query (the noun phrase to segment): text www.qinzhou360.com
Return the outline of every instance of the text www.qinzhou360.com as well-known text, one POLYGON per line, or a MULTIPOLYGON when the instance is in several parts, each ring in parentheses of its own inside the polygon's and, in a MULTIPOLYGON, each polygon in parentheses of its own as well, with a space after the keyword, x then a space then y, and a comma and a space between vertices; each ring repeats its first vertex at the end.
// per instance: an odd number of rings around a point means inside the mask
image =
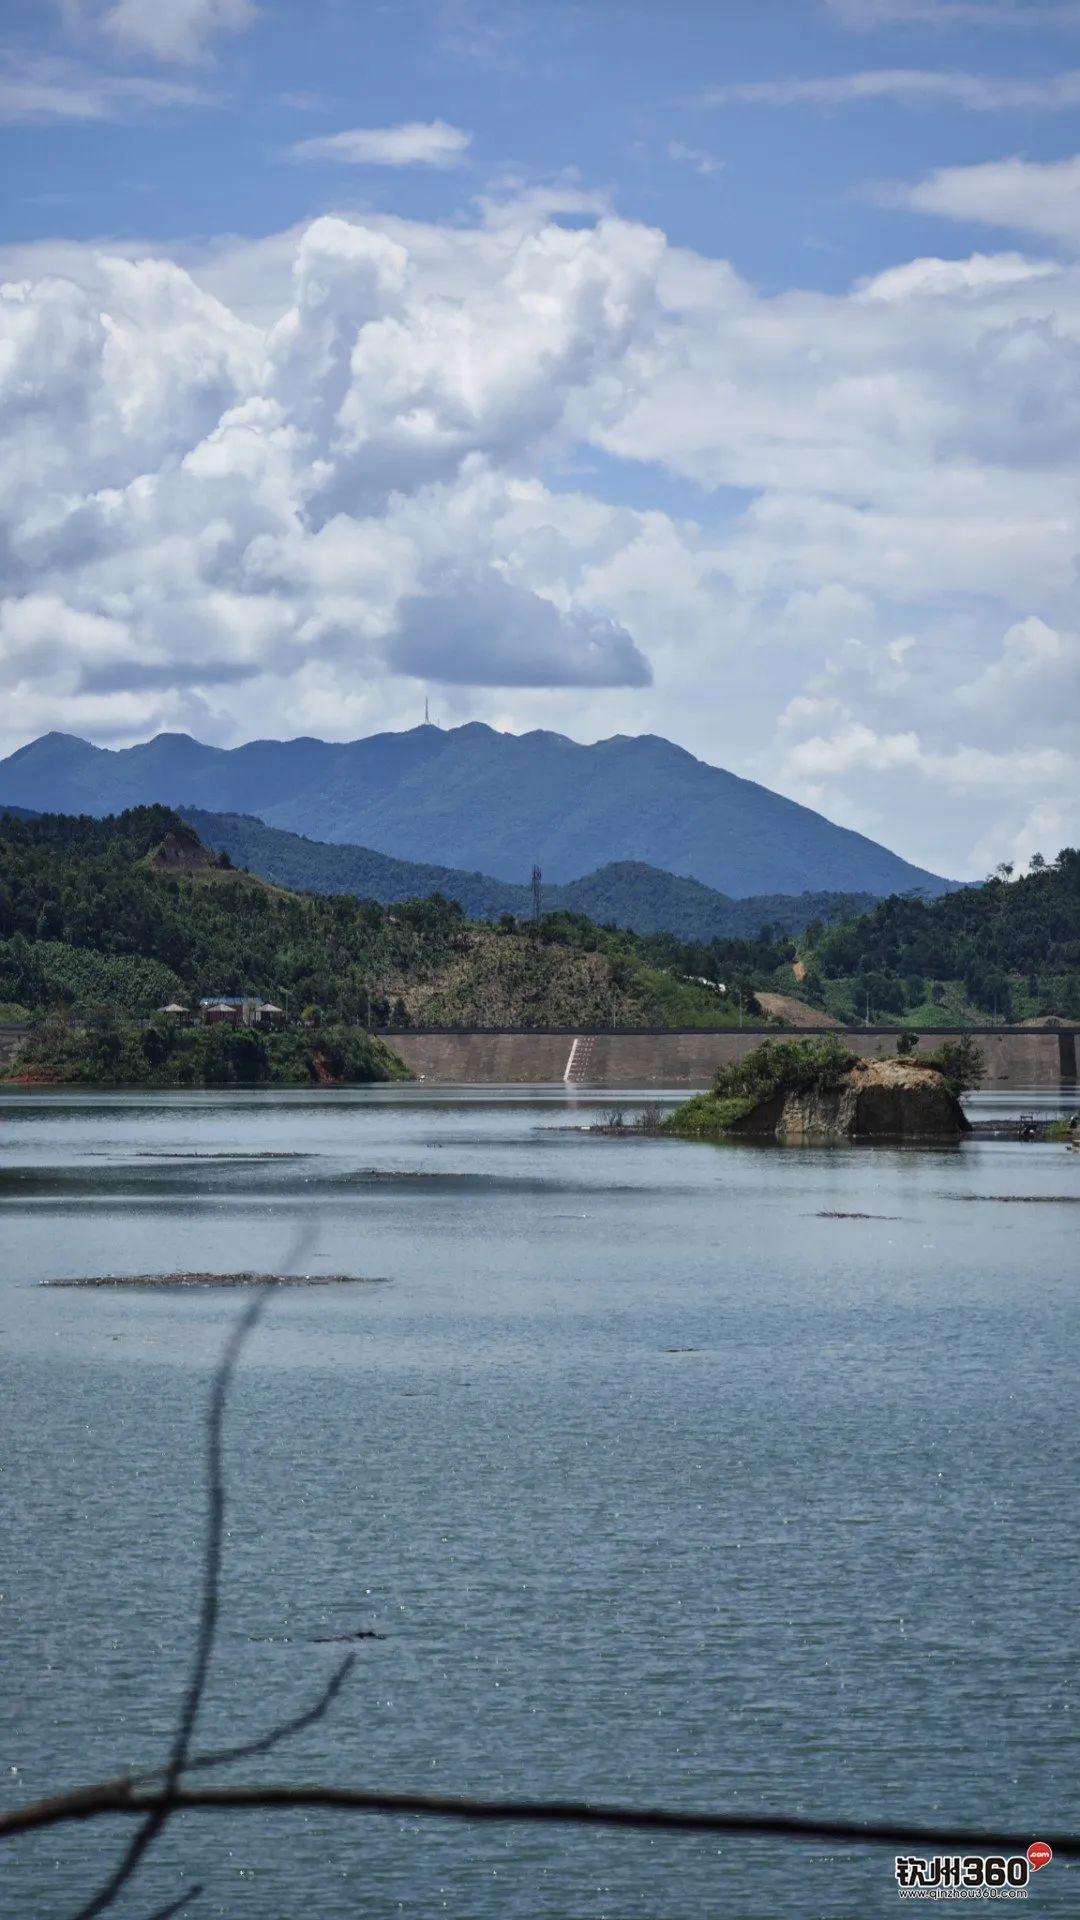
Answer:
POLYGON ((1048 1865, 1053 1856, 1051 1847, 1043 1841, 1033 1841, 1025 1853, 982 1855, 941 1854, 925 1857, 906 1855, 895 1857, 894 1872, 899 1898, 911 1901, 957 1900, 1011 1900, 1027 1898, 1032 1875, 1048 1865))

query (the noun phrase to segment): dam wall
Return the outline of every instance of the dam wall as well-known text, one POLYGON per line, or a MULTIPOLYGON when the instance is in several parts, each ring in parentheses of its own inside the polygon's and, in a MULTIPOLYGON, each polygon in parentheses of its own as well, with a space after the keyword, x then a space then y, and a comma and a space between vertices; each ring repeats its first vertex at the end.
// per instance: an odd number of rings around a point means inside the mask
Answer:
MULTIPOLYGON (((555 1085, 651 1090, 696 1089, 710 1085, 717 1069, 743 1058, 765 1038, 798 1038, 795 1030, 730 1029, 722 1031, 575 1032, 447 1031, 386 1030, 380 1035, 419 1079, 438 1085, 555 1085)), ((997 1029, 972 1032, 986 1059, 985 1089, 1020 1087, 1055 1089, 1077 1087, 1077 1031, 1071 1030, 997 1029)), ((845 1030, 840 1036, 848 1047, 868 1058, 895 1053, 896 1032, 845 1030)), ((25 1025, 0 1025, 0 1068, 9 1067, 28 1031, 25 1025)), ((930 1050, 946 1036, 941 1032, 920 1034, 920 1052, 930 1050)))
MULTIPOLYGON (((741 1059, 765 1038, 798 1038, 794 1030, 728 1030, 723 1031, 575 1032, 384 1031, 381 1036, 417 1077, 435 1084, 565 1084, 584 1088, 691 1089, 710 1085, 717 1068, 741 1059)), ((987 1061, 984 1088, 1068 1086, 1076 1081, 1076 1035, 1056 1030, 997 1029, 973 1033, 987 1061)), ((896 1033, 878 1031, 846 1031, 838 1036, 853 1050, 868 1058, 895 1053, 896 1033)), ((920 1051, 929 1051, 947 1036, 939 1031, 920 1035, 920 1051)))

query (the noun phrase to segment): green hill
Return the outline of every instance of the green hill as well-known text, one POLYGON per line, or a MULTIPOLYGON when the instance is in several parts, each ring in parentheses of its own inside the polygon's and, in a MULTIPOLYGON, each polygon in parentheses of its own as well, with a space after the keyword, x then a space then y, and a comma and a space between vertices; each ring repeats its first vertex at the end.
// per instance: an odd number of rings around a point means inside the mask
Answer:
MULTIPOLYGON (((384 904, 347 893, 298 892, 241 870, 205 845, 190 823, 166 808, 151 806, 109 818, 0 816, 0 1004, 76 1024, 51 1027, 42 1062, 69 1076, 90 1047, 100 1078, 120 1060, 131 1070, 137 1034, 126 1025, 175 1000, 189 1006, 204 995, 254 993, 287 1005, 293 1017, 311 1007, 310 1030, 334 1035, 330 1056, 357 1079, 394 1070, 391 1057, 368 1046, 368 1028, 442 1025, 477 1028, 725 1027, 756 1013, 756 991, 786 994, 850 1020, 923 1026, 981 1024, 988 1018, 1080 1017, 1080 855, 1066 849, 1055 863, 1010 884, 1004 878, 930 902, 895 897, 857 918, 830 926, 812 921, 798 941, 778 929, 754 937, 680 941, 671 932, 622 932, 562 907, 543 914, 536 926, 505 915, 495 924, 471 918, 442 894, 384 904)), ((321 1076, 310 1046, 292 1033, 275 1042, 263 1077, 321 1076)), ((246 1074, 258 1061, 221 1062, 211 1047, 201 1066, 186 1059, 193 1035, 154 1073, 246 1074)), ((172 1040, 168 1022, 152 1028, 172 1040)))
MULTIPOLYGON (((126 1015, 146 1015, 167 1000, 253 992, 299 1008, 312 1006, 346 1026, 401 1024, 540 1027, 609 1025, 614 1012, 623 1025, 725 1025, 736 1017, 722 997, 671 967, 695 950, 654 946, 565 913, 546 914, 537 928, 471 923, 457 904, 438 896, 384 906, 350 896, 294 893, 240 871, 205 848, 192 826, 166 808, 139 808, 107 820, 47 815, 21 821, 0 817, 0 1000, 38 1011, 108 1007, 126 1015)), ((716 963, 706 955, 698 971, 716 963)))
MULTIPOLYGON (((320 893, 348 893, 387 904, 439 894, 456 901, 470 919, 495 920, 506 914, 531 919, 533 906, 531 887, 464 870, 402 860, 360 846, 322 842, 269 825, 254 816, 182 807, 178 810, 209 848, 227 851, 235 864, 279 885, 320 893)), ((543 906, 549 911, 564 910, 639 933, 669 932, 685 942, 754 937, 764 924, 795 934, 811 920, 848 918, 873 904, 873 895, 809 892, 793 895, 757 895, 735 900, 695 881, 637 862, 618 862, 569 883, 542 887, 543 906)))
POLYGON ((831 1012, 862 1018, 868 1005, 872 1016, 900 1018, 913 1025, 940 1025, 1055 1017, 1080 1022, 1080 852, 1066 847, 1052 863, 1040 862, 1025 876, 1013 881, 1006 870, 982 884, 927 902, 911 897, 891 897, 857 919, 825 929, 810 923, 805 932, 803 963, 831 1012))

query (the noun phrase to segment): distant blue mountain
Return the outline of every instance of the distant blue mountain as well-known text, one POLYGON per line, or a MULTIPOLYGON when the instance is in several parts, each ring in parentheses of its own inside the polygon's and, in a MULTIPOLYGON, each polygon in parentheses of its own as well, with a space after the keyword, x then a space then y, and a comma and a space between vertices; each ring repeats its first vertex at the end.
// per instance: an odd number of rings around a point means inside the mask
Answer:
POLYGON ((430 725, 341 744, 303 738, 286 742, 258 741, 229 751, 178 734, 164 734, 133 748, 109 751, 72 736, 50 733, 0 762, 0 801, 41 810, 103 814, 150 802, 257 816, 268 824, 324 841, 355 844, 408 861, 471 870, 520 884, 538 863, 551 884, 621 862, 644 863, 736 897, 816 891, 883 895, 917 889, 933 895, 949 890, 951 883, 914 866, 882 846, 766 789, 708 764, 658 736, 616 736, 589 746, 540 730, 516 737, 473 723, 446 732, 430 725))

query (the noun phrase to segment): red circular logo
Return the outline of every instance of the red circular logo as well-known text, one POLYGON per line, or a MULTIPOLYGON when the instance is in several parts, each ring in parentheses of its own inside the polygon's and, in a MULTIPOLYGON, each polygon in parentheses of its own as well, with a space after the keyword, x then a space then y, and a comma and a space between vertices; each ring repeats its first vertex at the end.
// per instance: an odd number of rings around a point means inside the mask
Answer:
POLYGON ((1039 1870, 1052 1860, 1052 1848, 1046 1843, 1037 1841, 1030 1844, 1027 1850, 1027 1858, 1031 1867, 1035 1871, 1039 1870))

